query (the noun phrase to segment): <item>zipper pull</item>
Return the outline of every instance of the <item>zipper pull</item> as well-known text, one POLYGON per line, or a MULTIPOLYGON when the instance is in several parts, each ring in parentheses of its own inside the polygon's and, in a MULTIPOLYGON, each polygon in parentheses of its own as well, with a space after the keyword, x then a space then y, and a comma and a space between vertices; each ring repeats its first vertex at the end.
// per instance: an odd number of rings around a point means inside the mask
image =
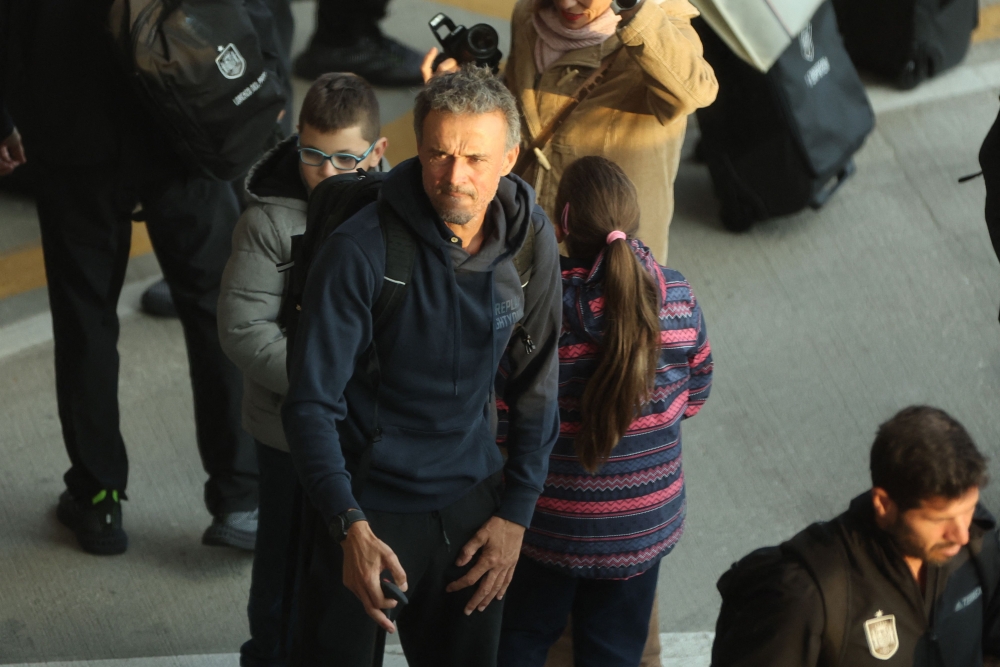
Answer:
POLYGON ((526 354, 531 354, 536 349, 536 345, 530 335, 522 325, 518 323, 517 332, 522 341, 526 354))

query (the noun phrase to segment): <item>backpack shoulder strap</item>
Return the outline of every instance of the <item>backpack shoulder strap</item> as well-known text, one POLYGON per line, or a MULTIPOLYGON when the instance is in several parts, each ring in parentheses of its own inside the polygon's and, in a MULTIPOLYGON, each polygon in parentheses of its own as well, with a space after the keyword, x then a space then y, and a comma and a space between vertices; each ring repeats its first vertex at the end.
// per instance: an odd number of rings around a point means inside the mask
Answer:
POLYGON ((380 292, 372 309, 373 329, 375 333, 382 331, 403 301, 408 289, 417 250, 417 244, 412 232, 400 219, 379 201, 379 219, 386 252, 384 276, 380 292))
POLYGON ((373 328, 372 342, 358 361, 355 372, 369 387, 373 394, 373 407, 370 432, 357 453, 357 460, 351 471, 352 492, 356 498, 360 498, 366 484, 370 469, 372 450, 375 443, 380 441, 382 432, 379 416, 379 392, 381 381, 381 367, 377 343, 377 336, 391 319, 406 295, 416 254, 417 244, 412 232, 379 200, 379 220, 386 251, 386 260, 382 286, 372 308, 373 328))
POLYGON ((829 523, 814 523, 782 545, 782 550, 799 559, 807 569, 819 588, 824 606, 825 622, 821 663, 827 667, 837 667, 842 664, 847 642, 848 616, 850 609, 850 581, 846 551, 829 523))
POLYGON ((529 219, 528 224, 528 228, 524 242, 521 248, 517 253, 512 260, 520 278, 522 289, 526 286, 530 280, 534 261, 534 250, 536 231, 533 221, 529 219))

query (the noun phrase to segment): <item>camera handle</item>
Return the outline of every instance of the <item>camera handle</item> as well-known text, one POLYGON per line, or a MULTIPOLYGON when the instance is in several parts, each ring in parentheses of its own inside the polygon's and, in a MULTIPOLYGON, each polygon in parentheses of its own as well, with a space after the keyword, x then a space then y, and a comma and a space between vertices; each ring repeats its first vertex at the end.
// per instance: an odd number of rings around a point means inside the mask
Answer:
POLYGON ((442 26, 448 29, 448 36, 460 29, 462 26, 457 26, 448 16, 443 13, 438 13, 429 21, 428 25, 443 48, 447 48, 444 39, 439 31, 442 26))

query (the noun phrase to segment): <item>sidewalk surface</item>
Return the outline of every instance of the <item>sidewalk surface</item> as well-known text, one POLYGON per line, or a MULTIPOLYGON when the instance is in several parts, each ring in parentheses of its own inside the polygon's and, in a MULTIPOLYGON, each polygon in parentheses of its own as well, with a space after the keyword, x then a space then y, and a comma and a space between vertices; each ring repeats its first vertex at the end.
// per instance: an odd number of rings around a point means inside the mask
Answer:
MULTIPOLYGON (((687 534, 662 566, 659 601, 665 666, 706 667, 719 599, 713 584, 731 563, 757 546, 776 543, 813 521, 834 516, 867 487, 867 453, 877 425, 908 403, 929 403, 945 408, 963 422, 989 457, 998 459, 1000 375, 1000 270, 983 222, 984 187, 980 179, 959 186, 958 177, 978 170, 977 151, 1000 106, 1000 41, 979 42, 961 68, 906 94, 870 86, 878 127, 857 156, 858 173, 824 208, 761 224, 741 236, 723 231, 706 169, 685 159, 676 185, 677 211, 671 234, 671 264, 689 278, 704 309, 717 364, 712 398, 699 416, 685 424, 684 445, 689 501, 687 534)), ((123 508, 131 545, 125 556, 101 559, 82 554, 53 513, 67 463, 56 412, 51 334, 37 248, 38 234, 33 204, 0 194, 0 517, 0 662, 108 667, 210 667, 236 665, 238 646, 248 637, 245 613, 251 558, 238 552, 202 547, 199 536, 211 520, 202 503, 203 474, 195 447, 189 382, 181 329, 176 322, 134 314, 138 294, 160 271, 139 234, 122 303, 121 380, 122 429, 131 460, 130 499, 123 508)), ((393 0, 386 30, 419 48, 434 44, 425 21, 444 10, 459 22, 491 21, 507 44, 509 1, 463 0, 442 4, 420 0, 393 0)), ((415 91, 380 91, 393 162, 413 154, 408 111, 415 91)), ((311 30, 313 4, 296 1, 297 48, 303 47, 311 30)), ((1000 487, 992 486, 982 495, 987 507, 1000 510, 1000 487)), ((391 646, 386 665, 405 665, 397 646, 391 646)), ((296 82, 299 99, 308 84, 296 82)), ((697 134, 691 127, 688 154, 697 134)))

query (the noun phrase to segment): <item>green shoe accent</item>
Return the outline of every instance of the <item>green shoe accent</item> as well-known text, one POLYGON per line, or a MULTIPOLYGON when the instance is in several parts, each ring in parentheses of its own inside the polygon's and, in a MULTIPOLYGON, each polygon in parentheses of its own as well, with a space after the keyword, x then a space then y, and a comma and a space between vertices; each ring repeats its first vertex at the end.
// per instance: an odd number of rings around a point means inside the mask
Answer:
POLYGON ((117 490, 113 490, 112 493, 112 497, 115 503, 119 502, 119 498, 117 490))
POLYGON ((107 490, 102 490, 92 498, 92 504, 96 505, 102 501, 107 497, 107 490))

